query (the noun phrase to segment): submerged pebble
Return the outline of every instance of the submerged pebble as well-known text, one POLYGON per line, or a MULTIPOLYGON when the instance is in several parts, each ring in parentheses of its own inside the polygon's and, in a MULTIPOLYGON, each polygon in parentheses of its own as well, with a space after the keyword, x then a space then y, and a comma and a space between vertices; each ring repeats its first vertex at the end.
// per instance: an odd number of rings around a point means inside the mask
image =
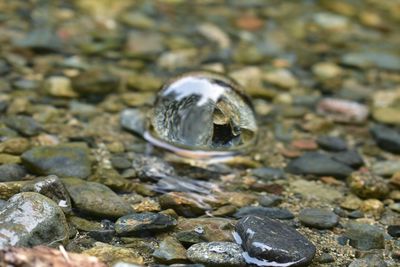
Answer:
POLYGON ((241 245, 244 251, 243 256, 247 264, 253 264, 259 266, 274 266, 278 267, 295 266, 307 266, 311 261, 315 255, 316 249, 312 243, 294 229, 284 224, 266 217, 250 216, 243 218, 237 222, 234 235, 236 242, 241 245))

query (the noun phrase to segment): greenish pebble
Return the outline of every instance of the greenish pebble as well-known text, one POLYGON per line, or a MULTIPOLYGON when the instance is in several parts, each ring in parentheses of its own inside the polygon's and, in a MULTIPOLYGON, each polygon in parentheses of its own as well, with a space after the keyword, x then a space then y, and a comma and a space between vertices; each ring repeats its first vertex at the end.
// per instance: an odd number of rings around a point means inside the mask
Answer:
POLYGON ((159 262, 167 264, 179 263, 183 262, 187 259, 186 254, 186 250, 185 248, 176 238, 168 236, 161 241, 158 248, 152 254, 159 262))
POLYGON ((24 165, 26 166, 28 170, 35 174, 42 175, 49 175, 53 174, 62 177, 72 177, 85 178, 91 174, 91 162, 89 156, 89 150, 85 143, 70 143, 68 144, 63 144, 55 146, 42 146, 33 148, 23 153, 21 157, 24 165))
POLYGON ((379 228, 379 227, 372 225, 361 223, 352 222, 347 225, 346 228, 345 236, 350 239, 350 245, 357 249, 363 250, 380 249, 384 249, 384 231, 379 228))
POLYGON ((73 207, 77 208, 81 212, 90 215, 98 217, 117 218, 129 214, 132 210, 128 204, 123 201, 120 197, 105 185, 93 182, 88 182, 75 178, 67 178, 62 180, 73 202, 73 207))
POLYGON ((42 127, 31 117, 23 115, 12 115, 14 116, 10 116, 6 117, 5 122, 6 125, 16 131, 22 135, 27 136, 34 136, 40 133, 42 129, 42 127))

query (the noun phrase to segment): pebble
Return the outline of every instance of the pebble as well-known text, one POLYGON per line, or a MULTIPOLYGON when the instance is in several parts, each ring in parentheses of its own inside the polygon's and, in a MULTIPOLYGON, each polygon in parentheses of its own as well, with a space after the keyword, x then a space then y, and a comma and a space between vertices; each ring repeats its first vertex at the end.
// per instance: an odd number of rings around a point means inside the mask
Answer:
POLYGON ((368 108, 364 105, 353 101, 341 99, 333 98, 322 98, 317 105, 317 112, 322 115, 326 116, 326 117, 338 122, 353 123, 362 123, 367 119, 369 112, 368 108))
POLYGON ((346 178, 352 171, 352 169, 346 165, 339 162, 333 159, 327 155, 316 152, 309 152, 304 154, 300 157, 291 161, 286 167, 286 171, 295 174, 299 174, 323 176, 332 176, 338 178, 346 178))
POLYGON ((320 62, 312 66, 312 72, 319 78, 317 79, 323 80, 337 78, 343 73, 343 70, 337 65, 331 62, 320 62))
POLYGON ((371 134, 377 144, 381 149, 394 153, 399 154, 400 152, 400 132, 392 128, 382 125, 374 125, 371 129, 371 134))
POLYGON ((364 200, 360 208, 361 211, 365 213, 370 214, 376 217, 376 218, 380 218, 385 209, 383 203, 377 199, 366 199, 368 200, 364 200))
POLYGON ((88 147, 82 143, 71 143, 69 144, 65 144, 54 146, 42 146, 33 148, 23 153, 21 157, 24 165, 30 172, 40 175, 49 175, 53 174, 62 177, 70 177, 87 178, 91 173, 91 164, 88 147))
POLYGON ((160 213, 142 212, 144 213, 133 213, 122 217, 117 220, 115 224, 115 229, 116 233, 122 236, 127 236, 136 234, 140 234, 146 231, 154 232, 159 231, 164 231, 173 227, 177 224, 176 220, 172 217, 168 215, 160 213))
POLYGON ((30 145, 29 141, 25 138, 16 137, 14 138, 8 138, 2 142, 0 144, 0 151, 6 153, 12 154, 15 155, 19 155, 29 149, 30 145))
POLYGON ((118 77, 107 70, 100 68, 93 68, 82 72, 76 76, 72 80, 72 87, 74 91, 81 95, 89 97, 94 98, 93 100, 101 99, 100 97, 112 92, 119 86, 120 81, 118 77))
POLYGON ((400 162, 397 160, 387 160, 383 161, 380 161, 373 163, 371 168, 373 173, 377 175, 384 176, 391 176, 398 172, 400 172, 400 162))
POLYGON ((263 180, 264 181, 272 181, 280 179, 284 179, 286 177, 285 173, 282 169, 276 168, 266 167, 262 167, 260 168, 256 168, 251 170, 250 174, 259 178, 263 180))
POLYGON ((242 246, 244 251, 243 255, 247 264, 254 264, 260 266, 289 266, 307 266, 312 260, 316 252, 315 246, 308 240, 294 229, 284 224, 272 219, 265 217, 250 216, 240 219, 236 224, 234 236, 237 243, 242 246))
POLYGON ((261 195, 258 199, 259 204, 264 207, 271 207, 279 205, 283 200, 283 198, 279 196, 273 195, 261 195))
POLYGON ((105 218, 117 218, 129 214, 132 210, 130 206, 122 200, 119 196, 106 186, 102 184, 93 182, 88 182, 75 178, 68 178, 62 180, 73 202, 73 207, 77 208, 81 212, 88 215, 105 218))
POLYGON ((24 167, 18 164, 2 164, 4 165, 0 165, 0 182, 18 181, 22 179, 27 173, 24 167))
POLYGON ((47 78, 44 84, 45 92, 51 96, 60 97, 70 98, 74 98, 78 96, 77 94, 72 88, 71 80, 69 78, 61 76, 54 76, 47 78))
POLYGON ((396 71, 400 70, 400 57, 395 54, 377 51, 378 52, 370 51, 362 51, 358 52, 354 52, 348 53, 343 55, 341 59, 342 64, 356 67, 365 69, 373 67, 396 71))
POLYGON ((165 238, 159 243, 159 247, 153 252, 152 256, 156 258, 158 262, 169 264, 183 262, 187 259, 186 255, 186 251, 185 247, 175 238, 169 236, 165 238))
POLYGON ((192 244, 202 242, 221 242, 232 241, 232 234, 231 234, 234 229, 234 222, 230 219, 214 217, 209 218, 202 218, 180 219, 178 220, 178 224, 175 229, 176 235, 179 241, 185 244, 192 244))
POLYGON ((12 115, 14 116, 9 116, 5 118, 5 124, 10 128, 16 131, 20 134, 24 136, 28 136, 28 137, 37 135, 42 131, 42 127, 31 117, 23 115, 12 115))
POLYGON ((121 112, 120 117, 120 121, 121 125, 124 129, 129 131, 140 136, 144 136, 143 135, 146 130, 146 123, 147 115, 145 111, 138 108, 132 109, 134 108, 130 109, 126 109, 121 112))
POLYGON ((347 165, 352 168, 357 169, 362 166, 364 165, 364 160, 356 150, 349 150, 345 151, 337 152, 332 155, 332 159, 347 165))
POLYGON ((393 237, 398 238, 400 237, 400 224, 398 225, 390 225, 387 227, 387 231, 389 235, 393 237))
POLYGON ((65 243, 68 238, 68 226, 64 214, 58 205, 50 199, 40 194, 32 192, 24 192, 15 195, 9 199, 7 204, 0 213, 0 249, 9 246, 24 246, 47 245, 58 243, 65 243))
POLYGON ((343 151, 347 150, 347 146, 346 142, 342 138, 331 136, 319 136, 316 141, 319 146, 320 147, 325 150, 332 151, 343 151))
POLYGON ((330 229, 336 226, 339 222, 339 216, 337 215, 333 212, 325 209, 311 208, 308 208, 301 210, 298 216, 298 218, 302 224, 306 225, 307 226, 319 229, 330 229))
POLYGON ((372 225, 361 223, 351 222, 344 228, 346 229, 345 236, 350 239, 350 245, 357 249, 361 250, 382 249, 384 248, 384 232, 379 227, 372 225))
POLYGON ((285 69, 276 69, 278 70, 273 70, 268 72, 263 75, 263 79, 267 82, 277 86, 281 88, 288 89, 292 88, 297 86, 298 82, 296 78, 289 70, 285 69))
POLYGON ((242 218, 249 215, 260 216, 264 216, 269 218, 272 219, 289 220, 294 218, 294 215, 288 210, 284 208, 268 207, 252 206, 248 206, 246 207, 240 208, 233 216, 236 218, 242 218))
POLYGON ((185 217, 196 217, 202 215, 207 211, 211 209, 211 206, 203 201, 201 200, 202 196, 194 193, 178 192, 170 192, 163 195, 159 197, 159 203, 163 209, 172 209, 178 214, 185 217))
POLYGON ((187 251, 187 255, 188 259, 195 263, 203 264, 206 266, 236 267, 245 266, 245 262, 242 255, 243 251, 240 245, 234 243, 226 242, 211 242, 207 243, 203 242, 204 243, 193 244, 187 251))
POLYGON ((92 248, 82 251, 82 254, 84 254, 97 257, 99 260, 105 263, 109 266, 120 261, 132 264, 136 264, 140 265, 144 264, 144 260, 142 256, 135 249, 127 248, 116 246, 108 245, 110 244, 101 243, 101 245, 96 246, 92 248))
POLYGON ((348 267, 388 267, 388 266, 384 260, 383 260, 381 255, 377 255, 371 254, 373 255, 367 255, 364 259, 364 257, 360 259, 355 259, 357 260, 352 261, 348 267))
POLYGON ((21 192, 34 192, 39 193, 51 199, 66 213, 72 213, 72 207, 71 200, 67 191, 65 187, 59 178, 55 175, 50 175, 48 176, 39 178, 29 181, 21 188, 21 192))
POLYGON ((361 198, 372 198, 381 199, 388 195, 389 191, 389 187, 387 182, 382 178, 370 172, 366 171, 358 171, 360 172, 355 172, 350 175, 347 180, 347 184, 351 191, 361 198))

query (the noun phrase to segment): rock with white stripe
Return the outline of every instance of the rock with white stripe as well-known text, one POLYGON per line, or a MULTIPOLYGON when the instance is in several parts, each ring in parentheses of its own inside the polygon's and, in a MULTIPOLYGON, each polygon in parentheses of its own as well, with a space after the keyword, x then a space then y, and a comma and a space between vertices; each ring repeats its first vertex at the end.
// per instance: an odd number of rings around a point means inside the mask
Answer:
POLYGON ((293 228, 273 219, 267 217, 251 216, 247 216, 238 221, 235 228, 234 236, 237 243, 241 245, 244 251, 243 255, 247 263, 259 266, 285 267, 294 266, 307 266, 311 263, 316 251, 315 247, 312 243, 293 228))

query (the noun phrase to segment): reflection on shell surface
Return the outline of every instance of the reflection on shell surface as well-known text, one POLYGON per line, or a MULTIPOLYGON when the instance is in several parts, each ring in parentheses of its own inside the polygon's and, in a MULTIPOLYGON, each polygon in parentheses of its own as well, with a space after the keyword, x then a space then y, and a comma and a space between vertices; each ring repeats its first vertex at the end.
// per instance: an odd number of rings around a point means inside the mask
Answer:
POLYGON ((219 74, 204 72, 194 72, 177 77, 164 85, 158 95, 150 119, 150 129, 145 134, 145 138, 154 144, 187 156, 201 157, 201 154, 214 156, 227 155, 247 148, 256 140, 257 126, 250 100, 241 90, 237 84, 229 78, 219 74), (196 151, 197 155, 189 152, 196 151), (185 150, 189 153, 181 153, 185 150))

